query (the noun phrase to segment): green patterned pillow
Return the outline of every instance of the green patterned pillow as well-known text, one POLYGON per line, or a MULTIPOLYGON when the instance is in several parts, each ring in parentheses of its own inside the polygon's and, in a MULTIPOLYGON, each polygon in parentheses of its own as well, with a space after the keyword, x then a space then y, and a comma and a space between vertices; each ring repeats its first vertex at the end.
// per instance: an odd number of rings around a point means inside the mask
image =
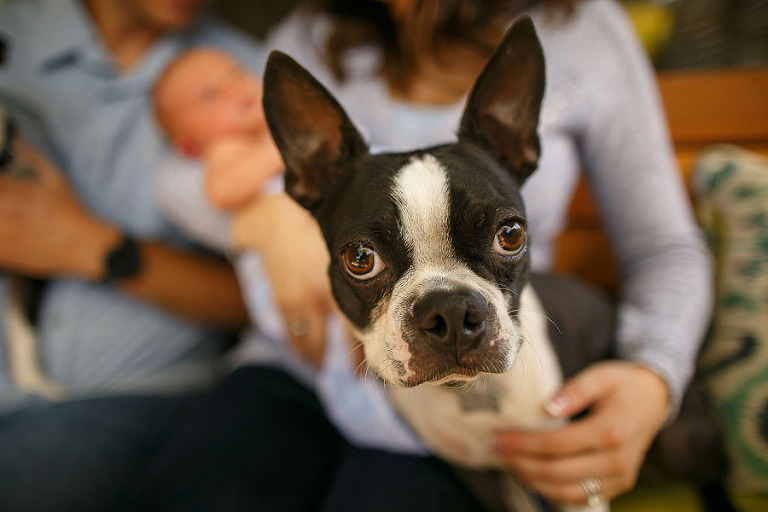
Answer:
POLYGON ((696 167, 692 182, 698 218, 707 234, 716 263, 716 300, 711 331, 702 353, 701 365, 714 405, 726 431, 726 448, 729 456, 728 489, 737 493, 768 493, 768 158, 733 146, 716 146, 704 152, 696 167))

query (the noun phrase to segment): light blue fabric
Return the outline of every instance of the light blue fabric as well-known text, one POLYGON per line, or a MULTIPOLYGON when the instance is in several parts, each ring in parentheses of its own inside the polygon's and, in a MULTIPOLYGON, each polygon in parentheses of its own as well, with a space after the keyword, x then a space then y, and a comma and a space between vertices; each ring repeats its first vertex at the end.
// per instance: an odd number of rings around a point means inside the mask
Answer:
MULTIPOLYGON (((157 74, 179 50, 192 45, 221 46, 255 69, 262 69, 265 53, 240 34, 209 18, 186 30, 163 38, 130 72, 118 73, 93 29, 82 2, 75 0, 25 0, 0 3, 0 32, 9 46, 7 63, 0 69, 0 100, 15 116, 25 137, 49 155, 62 168, 88 209, 134 236, 187 244, 169 224, 158 207, 155 184, 156 164, 164 144, 151 111, 149 92, 157 74)), ((220 334, 127 297, 111 286, 63 278, 50 281, 40 314, 41 359, 49 375, 76 395, 94 395, 137 390, 153 392, 183 390, 207 384, 212 377, 213 363, 218 354, 220 334)), ((0 358, 0 407, 21 397, 8 386, 6 363, 0 358)))

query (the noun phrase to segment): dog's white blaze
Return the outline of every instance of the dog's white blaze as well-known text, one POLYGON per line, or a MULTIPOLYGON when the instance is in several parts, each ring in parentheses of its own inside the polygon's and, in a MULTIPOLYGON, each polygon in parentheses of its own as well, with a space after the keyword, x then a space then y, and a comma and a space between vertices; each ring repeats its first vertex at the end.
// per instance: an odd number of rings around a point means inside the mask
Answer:
POLYGON ((412 377, 413 373, 408 366, 411 356, 410 348, 404 339, 401 327, 405 311, 396 297, 402 296, 400 292, 412 289, 414 271, 423 271, 428 268, 445 270, 447 261, 454 259, 449 235, 448 220, 450 211, 448 178, 444 170, 433 156, 427 155, 420 159, 414 158, 399 171, 395 178, 392 193, 399 212, 401 234, 414 259, 413 267, 398 283, 392 295, 395 299, 373 314, 376 319, 368 332, 361 334, 368 362, 385 379, 391 381, 412 377), (398 370, 392 366, 394 360, 403 365, 398 370))
POLYGON ((432 155, 426 155, 420 159, 415 158, 402 168, 395 179, 393 194, 400 213, 402 235, 406 243, 413 251, 414 267, 418 268, 428 264, 437 262, 451 257, 451 245, 449 237, 448 222, 450 212, 449 189, 446 172, 432 155))

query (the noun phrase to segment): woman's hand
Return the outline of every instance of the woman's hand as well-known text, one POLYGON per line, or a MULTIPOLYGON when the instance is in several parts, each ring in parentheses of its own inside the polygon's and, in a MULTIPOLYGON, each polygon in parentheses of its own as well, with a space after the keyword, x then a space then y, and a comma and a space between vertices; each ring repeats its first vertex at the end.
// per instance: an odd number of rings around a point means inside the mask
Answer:
POLYGON ((327 315, 335 308, 327 275, 329 259, 325 243, 317 224, 310 214, 286 195, 275 195, 262 198, 235 214, 233 230, 235 242, 239 248, 248 247, 258 250, 264 259, 274 292, 275 299, 285 319, 287 332, 294 348, 301 356, 316 366, 320 366, 324 352, 327 315))
POLYGON ((15 155, 35 171, 35 177, 18 177, 0 174, 0 267, 18 273, 38 277, 49 277, 66 274, 91 279, 99 279, 103 270, 101 256, 109 245, 119 239, 119 233, 90 214, 75 195, 59 169, 39 152, 19 141, 14 144, 15 155))
POLYGON ((633 488, 646 453, 667 418, 669 404, 668 389, 663 379, 650 369, 632 363, 612 361, 593 365, 568 381, 545 408, 554 417, 569 418, 589 408, 588 414, 564 426, 546 431, 510 431, 497 434, 493 444, 497 452, 521 480, 525 484, 548 500, 557 503, 584 504, 587 500, 588 479, 598 479, 600 496, 609 500, 633 488))

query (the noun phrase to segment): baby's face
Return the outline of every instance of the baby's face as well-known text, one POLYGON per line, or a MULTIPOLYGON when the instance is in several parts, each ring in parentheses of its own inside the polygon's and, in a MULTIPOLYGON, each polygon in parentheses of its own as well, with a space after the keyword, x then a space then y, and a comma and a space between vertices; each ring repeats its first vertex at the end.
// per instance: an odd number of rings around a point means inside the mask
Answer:
POLYGON ((265 121, 261 103, 262 95, 261 82, 224 52, 212 49, 199 49, 185 56, 164 78, 157 92, 158 104, 162 103, 166 121, 174 139, 184 138, 192 140, 202 148, 215 139, 227 135, 255 133, 265 128, 265 121))

